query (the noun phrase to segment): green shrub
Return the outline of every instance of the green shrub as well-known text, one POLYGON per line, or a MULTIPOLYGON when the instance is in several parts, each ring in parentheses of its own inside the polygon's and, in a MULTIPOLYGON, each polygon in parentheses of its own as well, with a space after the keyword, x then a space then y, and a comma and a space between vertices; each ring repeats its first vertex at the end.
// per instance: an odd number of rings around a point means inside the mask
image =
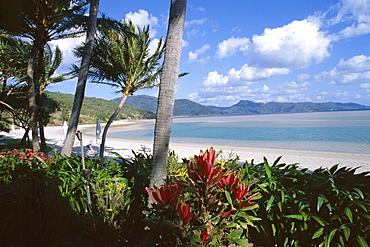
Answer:
POLYGON ((255 165, 246 163, 243 168, 251 179, 259 179, 258 186, 263 196, 259 202, 260 206, 254 213, 262 220, 255 223, 256 228, 250 228, 247 237, 257 246, 344 246, 367 246, 370 241, 370 179, 369 172, 355 174, 357 168, 339 168, 337 164, 329 169, 320 168, 313 171, 298 168, 297 164, 288 165, 279 163, 280 157, 270 166, 265 158, 264 163, 255 165))

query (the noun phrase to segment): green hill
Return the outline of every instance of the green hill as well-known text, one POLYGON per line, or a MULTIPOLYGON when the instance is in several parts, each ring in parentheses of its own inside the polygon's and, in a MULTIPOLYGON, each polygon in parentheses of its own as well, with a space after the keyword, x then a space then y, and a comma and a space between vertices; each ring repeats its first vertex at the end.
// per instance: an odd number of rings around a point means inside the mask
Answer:
MULTIPOLYGON (((207 115, 211 115, 220 114, 208 107, 194 102, 186 99, 176 99, 174 109, 174 116, 194 116, 207 115)), ((158 99, 156 97, 144 95, 136 95, 134 96, 129 96, 126 101, 127 105, 138 107, 154 113, 156 112, 157 104, 158 99)), ((119 102, 121 98, 117 98, 112 101, 119 102)))
MULTIPOLYGON (((95 123, 96 119, 100 118, 102 122, 106 122, 113 113, 116 108, 118 104, 110 100, 106 100, 98 98, 90 97, 85 97, 84 99, 80 117, 80 124, 95 123)), ((51 98, 58 102, 60 109, 58 112, 54 113, 51 120, 51 124, 60 125, 62 124, 64 120, 68 120, 68 117, 70 113, 74 99, 74 95, 70 94, 65 94, 57 92, 44 92, 51 98)), ((128 105, 124 105, 120 113, 117 117, 117 119, 148 119, 155 118, 155 114, 149 111, 140 108, 134 107, 128 105)))
POLYGON ((255 114, 280 113, 296 113, 300 112, 321 111, 337 111, 360 110, 370 110, 369 106, 362 105, 354 103, 339 103, 331 102, 319 103, 305 102, 293 103, 289 102, 285 103, 275 102, 262 103, 258 103, 246 100, 242 100, 235 104, 229 107, 210 107, 220 114, 225 115, 236 115, 255 114))

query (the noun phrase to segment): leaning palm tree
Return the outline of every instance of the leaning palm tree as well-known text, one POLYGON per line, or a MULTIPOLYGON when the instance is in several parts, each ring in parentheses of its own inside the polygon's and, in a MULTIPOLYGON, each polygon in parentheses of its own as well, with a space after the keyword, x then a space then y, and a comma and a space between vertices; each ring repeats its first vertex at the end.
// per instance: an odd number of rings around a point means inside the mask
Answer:
POLYGON ((182 47, 182 39, 184 28, 186 9, 186 0, 171 0, 169 19, 166 42, 166 51, 164 57, 163 71, 161 75, 157 110, 156 115, 156 120, 154 137, 152 169, 150 179, 150 187, 158 186, 164 183, 167 175, 167 157, 168 153, 173 114, 174 104, 177 88, 180 60, 182 47))
POLYGON ((36 87, 37 79, 43 71, 43 69, 35 70, 35 65, 37 61, 43 61, 44 52, 44 48, 47 42, 58 39, 65 38, 75 37, 85 32, 81 29, 76 29, 78 21, 75 21, 83 19, 84 7, 89 1, 77 0, 29 0, 23 2, 22 7, 18 7, 16 14, 19 15, 19 25, 14 30, 12 26, 0 26, 0 30, 18 36, 29 38, 32 42, 32 48, 29 56, 27 70, 27 80, 29 89, 28 93, 30 113, 31 117, 30 121, 32 132, 32 145, 34 150, 39 150, 37 122, 37 108, 36 97, 37 91, 36 87))
MULTIPOLYGON (((101 31, 100 35, 96 39, 95 46, 91 60, 91 65, 89 73, 94 83, 102 83, 119 89, 116 91, 122 94, 122 99, 114 112, 109 119, 103 131, 100 147, 100 159, 102 164, 104 160, 104 151, 106 135, 111 124, 117 116, 122 108, 128 96, 133 94, 137 91, 141 89, 151 88, 157 86, 157 80, 161 71, 160 61, 164 50, 164 42, 160 40, 154 52, 150 50, 150 38, 149 25, 142 28, 136 26, 130 21, 125 21, 126 28, 130 33, 117 31, 112 29, 101 31)), ((78 58, 82 56, 82 47, 75 50, 75 54, 78 58)))

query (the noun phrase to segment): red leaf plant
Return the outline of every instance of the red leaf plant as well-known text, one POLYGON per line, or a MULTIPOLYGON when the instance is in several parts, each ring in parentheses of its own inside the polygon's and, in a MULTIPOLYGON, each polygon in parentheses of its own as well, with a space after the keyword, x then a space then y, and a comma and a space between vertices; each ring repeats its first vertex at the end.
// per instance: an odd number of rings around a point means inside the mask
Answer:
POLYGON ((150 189, 146 187, 149 197, 159 206, 152 209, 151 217, 149 221, 164 228, 169 227, 171 234, 167 236, 162 236, 161 239, 167 239, 172 236, 176 236, 176 243, 181 243, 181 246, 215 246, 233 243, 232 232, 251 223, 249 218, 243 211, 252 209, 256 202, 250 202, 260 193, 258 192, 248 196, 250 192, 250 187, 241 182, 236 174, 236 170, 232 171, 223 170, 219 168, 215 167, 216 155, 215 151, 212 147, 204 152, 200 151, 200 156, 194 156, 194 161, 187 166, 190 183, 185 181, 177 181, 174 185, 170 182, 159 188, 150 189), (239 225, 240 222, 248 223, 239 225))
POLYGON ((210 149, 204 152, 201 150, 199 156, 194 155, 194 162, 191 162, 188 167, 188 174, 192 181, 196 183, 202 183, 206 185, 211 186, 216 182, 222 179, 226 172, 218 168, 214 168, 216 157, 216 153, 212 146, 210 149))
POLYGON ((177 200, 180 195, 181 195, 182 191, 182 189, 177 185, 179 184, 173 184, 169 182, 165 185, 159 188, 149 189, 151 188, 146 188, 146 190, 150 198, 156 203, 163 206, 167 205, 176 206, 177 200))

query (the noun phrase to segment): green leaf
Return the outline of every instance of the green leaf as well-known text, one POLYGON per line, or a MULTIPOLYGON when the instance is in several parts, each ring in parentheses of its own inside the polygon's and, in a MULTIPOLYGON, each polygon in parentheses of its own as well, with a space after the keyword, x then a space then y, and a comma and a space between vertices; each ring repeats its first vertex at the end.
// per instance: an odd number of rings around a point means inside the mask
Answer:
POLYGON ((349 207, 347 207, 345 208, 345 212, 347 216, 347 217, 352 224, 353 222, 353 216, 352 212, 349 207))
POLYGON ((240 246, 249 246, 249 245, 248 241, 242 239, 236 238, 230 238, 232 239, 228 239, 237 245, 240 246))
POLYGON ((344 238, 345 236, 346 241, 348 241, 351 233, 351 231, 349 227, 345 227, 343 230, 344 238))
POLYGON ((328 243, 330 247, 330 244, 334 237, 338 229, 333 229, 330 233, 328 237, 328 243))
POLYGON ((230 205, 233 205, 233 202, 230 194, 226 189, 224 192, 228 202, 230 205))
POLYGON ((361 198, 362 199, 364 199, 364 195, 362 191, 361 190, 357 188, 353 188, 353 191, 354 189, 361 198))
POLYGON ((324 221, 320 218, 317 216, 310 216, 317 221, 321 226, 325 226, 326 225, 324 221))
POLYGON ((187 236, 190 241, 196 243, 202 242, 201 241, 200 236, 195 234, 191 234, 187 236))
POLYGON ((358 235, 357 238, 357 242, 358 242, 360 247, 369 247, 369 246, 365 239, 362 237, 358 235))
POLYGON ((313 234, 312 239, 318 238, 319 237, 323 234, 324 228, 325 227, 322 227, 320 228, 313 234))
POLYGON ((264 165, 267 177, 271 179, 272 178, 272 174, 271 167, 270 167, 266 158, 265 156, 264 158, 264 165))
POLYGON ((227 238, 230 239, 236 239, 240 238, 241 234, 242 236, 243 230, 244 229, 240 228, 238 229, 233 231, 228 234, 227 238))
POLYGON ((285 215, 285 217, 293 219, 302 220, 304 220, 304 216, 303 215, 299 215, 295 214, 296 215, 285 215))
POLYGON ((267 201, 266 210, 267 211, 269 211, 275 199, 275 196, 273 195, 271 195, 269 200, 267 201))

